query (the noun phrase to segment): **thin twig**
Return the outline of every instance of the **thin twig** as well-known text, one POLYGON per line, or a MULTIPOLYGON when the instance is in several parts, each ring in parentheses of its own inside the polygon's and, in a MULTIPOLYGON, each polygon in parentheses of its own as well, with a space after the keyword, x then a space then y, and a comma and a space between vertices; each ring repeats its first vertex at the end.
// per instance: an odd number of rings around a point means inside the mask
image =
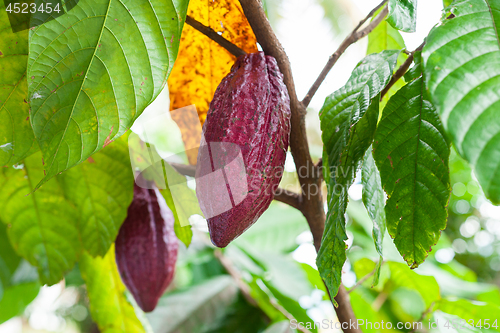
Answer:
POLYGON ((392 77, 389 83, 384 89, 381 93, 381 100, 397 81, 402 77, 403 77, 410 67, 414 59, 414 56, 415 52, 422 50, 425 44, 425 42, 423 42, 415 51, 411 52, 409 56, 406 60, 397 70, 392 77))
POLYGON ((348 47, 367 35, 379 25, 388 13, 387 7, 382 10, 379 14, 366 28, 359 30, 363 24, 377 12, 388 0, 384 0, 368 14, 344 40, 335 52, 335 53, 331 55, 326 65, 302 101, 305 108, 309 105, 313 97, 328 74, 340 57, 346 50, 348 47))
POLYGON ((204 25, 198 21, 188 15, 186 18, 186 23, 203 34, 217 43, 228 51, 232 54, 237 57, 246 54, 246 52, 231 42, 220 35, 213 29, 204 25))
POLYGON ((362 278, 352 287, 348 290, 348 293, 350 293, 360 286, 361 285, 372 276, 374 275, 377 270, 378 263, 373 270, 362 278))
POLYGON ((241 292, 249 304, 253 305, 258 307, 258 302, 251 296, 251 292, 249 287, 243 280, 240 273, 233 266, 231 262, 228 258, 224 256, 220 250, 215 250, 214 255, 229 274, 232 276, 241 292))
MULTIPOLYGON (((423 322, 426 316, 431 312, 432 312, 432 309, 435 303, 436 302, 432 302, 428 308, 424 311, 418 321, 419 322, 423 322)), ((414 333, 418 327, 419 326, 415 327, 408 333, 414 333)))

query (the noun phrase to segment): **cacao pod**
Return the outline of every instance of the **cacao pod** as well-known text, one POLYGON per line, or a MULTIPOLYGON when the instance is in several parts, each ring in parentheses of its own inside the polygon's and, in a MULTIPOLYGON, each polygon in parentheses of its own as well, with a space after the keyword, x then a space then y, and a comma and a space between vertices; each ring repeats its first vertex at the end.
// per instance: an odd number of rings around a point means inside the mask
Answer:
POLYGON ((259 52, 241 56, 237 59, 230 72, 222 81, 215 92, 203 127, 202 140, 198 154, 196 176, 196 190, 202 211, 207 219, 211 240, 215 246, 225 247, 254 223, 270 205, 282 176, 289 140, 291 114, 289 96, 280 71, 274 58, 259 52))
POLYGON ((165 290, 173 279, 177 259, 178 243, 174 230, 174 216, 166 204, 161 208, 157 196, 158 190, 146 189, 135 185, 133 201, 129 207, 127 217, 120 229, 115 243, 116 261, 122 280, 134 297, 137 303, 143 311, 148 312, 153 311, 165 290))

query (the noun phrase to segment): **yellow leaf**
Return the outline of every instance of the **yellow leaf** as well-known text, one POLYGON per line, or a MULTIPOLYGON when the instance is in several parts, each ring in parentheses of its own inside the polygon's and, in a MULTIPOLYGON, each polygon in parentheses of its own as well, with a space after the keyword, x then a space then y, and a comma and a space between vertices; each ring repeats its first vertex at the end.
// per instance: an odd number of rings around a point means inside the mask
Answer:
MULTIPOLYGON (((170 109, 174 110, 194 104, 196 106, 201 126, 205 120, 209 106, 216 89, 223 77, 227 75, 236 58, 226 50, 200 32, 185 23, 181 38, 179 53, 168 82, 170 97, 170 109)), ((257 52, 256 38, 237 0, 220 1, 204 0, 191 0, 188 9, 188 15, 204 25, 208 26, 248 53, 257 52)), ((173 112, 172 117, 180 127, 184 143, 187 149, 187 154, 190 164, 196 164, 197 150, 192 148, 199 146, 200 126, 193 126, 193 120, 183 119, 182 112, 173 112)))

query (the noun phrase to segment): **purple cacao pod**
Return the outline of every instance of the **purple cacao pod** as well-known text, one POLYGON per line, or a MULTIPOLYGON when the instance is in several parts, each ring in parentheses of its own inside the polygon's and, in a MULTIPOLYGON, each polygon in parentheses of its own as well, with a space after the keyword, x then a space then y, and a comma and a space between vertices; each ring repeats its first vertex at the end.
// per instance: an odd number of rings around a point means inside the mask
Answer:
POLYGON ((281 179, 289 142, 291 114, 289 96, 276 60, 262 52, 240 56, 233 66, 230 73, 222 80, 215 93, 204 124, 202 140, 198 155, 196 175, 196 190, 202 211, 207 219, 211 240, 215 246, 224 247, 255 223, 269 206, 281 179))
POLYGON ((134 297, 137 303, 143 311, 148 312, 153 311, 157 304, 159 299, 173 279, 177 259, 178 243, 174 228, 174 216, 166 204, 160 207, 157 196, 159 192, 152 189, 146 189, 135 185, 133 201, 129 207, 127 217, 120 229, 115 244, 116 261, 122 280, 134 297))

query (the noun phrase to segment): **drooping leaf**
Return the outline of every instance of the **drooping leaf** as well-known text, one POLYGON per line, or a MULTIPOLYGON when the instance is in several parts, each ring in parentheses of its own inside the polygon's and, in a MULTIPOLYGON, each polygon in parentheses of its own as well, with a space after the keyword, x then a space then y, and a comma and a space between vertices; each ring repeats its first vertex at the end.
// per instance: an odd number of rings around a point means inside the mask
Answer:
POLYGON ((80 262, 80 270, 83 278, 86 284, 88 297, 90 302, 90 311, 93 319, 97 324, 101 332, 105 333, 116 332, 146 332, 134 311, 134 307, 128 301, 125 293, 126 289, 121 280, 115 261, 115 251, 113 245, 103 258, 92 258, 89 254, 84 253, 80 262))
POLYGON ((81 247, 78 230, 78 221, 79 217, 73 204, 65 198, 61 185, 56 178, 46 183, 43 189, 34 192, 34 187, 44 176, 41 154, 37 153, 25 159, 22 168, 2 168, 0 176, 0 220, 7 225, 9 238, 16 252, 38 268, 41 283, 54 284, 63 278, 64 273, 72 268, 78 257, 81 247))
POLYGON ((423 78, 419 78, 405 86, 392 97, 384 110, 375 136, 374 149, 374 157, 380 173, 383 187, 388 197, 385 209, 389 234, 393 237, 396 246, 408 265, 414 268, 423 262, 432 246, 437 243, 441 231, 446 227, 447 215, 447 206, 451 190, 448 164, 450 148, 437 113, 426 95, 423 78))
POLYGON ((28 57, 28 31, 27 29, 16 32, 17 28, 27 24, 26 20, 29 15, 15 16, 11 18, 20 18, 25 20, 11 23, 16 25, 12 27, 4 4, 8 2, 1 1, 0 5, 0 120, 0 166, 11 165, 19 162, 31 152, 37 148, 29 120, 29 108, 27 103, 28 89, 26 76, 26 72, 28 57))
POLYGON ((155 332, 167 333, 180 332, 178 333, 202 332, 202 329, 210 324, 215 322, 226 313, 227 307, 231 306, 236 299, 238 294, 238 289, 232 277, 225 275, 221 275, 194 287, 174 294, 169 294, 165 295, 161 298, 155 311, 147 314, 148 319, 155 332))
POLYGON ((128 207, 132 201, 134 179, 130 163, 126 141, 120 139, 114 142, 82 163, 59 176, 65 195, 76 205, 79 217, 79 229, 84 249, 92 256, 104 256, 116 238, 119 229, 127 215, 128 207))
MULTIPOLYGON (((44 156, 47 174, 44 181, 73 166, 80 163, 125 132, 144 109, 159 93, 163 87, 175 61, 188 0, 154 0, 147 2, 107 0, 103 1, 79 0, 69 12, 30 30, 28 81, 30 105, 30 118, 36 138, 44 156)), ((45 20, 49 14, 37 12, 32 19, 45 20)))
POLYGON ((175 221, 174 227, 177 238, 183 242, 188 247, 192 237, 192 232, 189 218, 194 214, 202 215, 195 192, 188 187, 187 178, 174 170, 172 166, 163 159, 159 154, 155 146, 151 143, 142 141, 140 137, 135 133, 131 133, 128 139, 131 162, 135 170, 140 173, 143 179, 149 180, 154 182, 165 200, 168 207, 173 213, 175 221))
POLYGON ((387 18, 387 22, 388 22, 395 28, 402 31, 411 33, 416 31, 417 7, 417 0, 389 0, 388 6, 389 10, 389 14, 387 18))
POLYGON ((32 282, 30 283, 21 284, 9 287, 5 290, 4 297, 0 301, 0 324, 12 318, 17 316, 22 315, 25 309, 35 298, 38 294, 40 289, 40 282, 32 282))
POLYGON ((382 258, 383 254, 383 247, 382 249, 383 240, 386 229, 386 217, 384 208, 385 206, 385 194, 383 190, 379 171, 376 166, 372 153, 372 149, 368 149, 365 155, 362 170, 362 182, 363 186, 362 199, 365 206, 373 222, 373 236, 377 251, 382 258))
POLYGON ((164 169, 168 182, 165 182, 165 188, 160 191, 164 198, 168 206, 173 213, 175 219, 174 228, 177 238, 183 242, 187 246, 189 246, 191 242, 193 233, 191 229, 189 218, 195 214, 203 216, 196 195, 193 190, 187 186, 186 177, 179 174, 167 163, 163 163, 162 166, 164 169), (169 186, 168 184, 173 184, 173 186, 169 186))
POLYGON ((346 85, 328 97, 320 113, 322 136, 324 147, 323 161, 324 167, 324 175, 328 188, 328 210, 326 224, 321 247, 318 254, 317 263, 321 275, 328 287, 332 296, 336 296, 341 280, 341 270, 346 258, 345 253, 346 248, 345 241, 347 237, 345 230, 345 214, 348 198, 347 192, 354 179, 355 174, 364 155, 372 141, 379 114, 379 105, 380 93, 385 87, 392 76, 400 50, 390 50, 367 56, 354 70, 346 85))
POLYGON ((392 288, 391 290, 401 287, 414 290, 419 293, 427 308, 434 302, 438 301, 441 298, 439 288, 435 278, 431 276, 420 275, 408 268, 405 264, 396 262, 387 262, 386 265, 388 265, 390 269, 390 281, 392 288))
POLYGON ((444 20, 443 24, 433 29, 429 35, 422 54, 424 61, 427 85, 433 102, 441 117, 445 128, 458 152, 474 167, 475 173, 487 197, 495 204, 500 204, 500 98, 497 88, 500 83, 500 49, 498 29, 500 25, 500 0, 467 0, 453 3, 448 10, 454 14, 454 18, 444 20))
MULTIPOLYGON (((196 164, 197 149, 191 149, 199 146, 199 130, 204 122, 211 101, 216 89, 223 77, 227 75, 236 58, 221 46, 190 26, 186 24, 183 31, 180 46, 179 56, 168 82, 171 106, 171 111, 194 104, 198 112, 199 122, 193 119, 186 119, 181 112, 173 112, 172 117, 178 124, 187 149, 186 153, 191 164, 196 164)), ((219 1, 191 0, 188 9, 188 15, 219 33, 223 37, 235 44, 248 53, 257 52, 256 38, 244 14, 238 0, 219 1)))

